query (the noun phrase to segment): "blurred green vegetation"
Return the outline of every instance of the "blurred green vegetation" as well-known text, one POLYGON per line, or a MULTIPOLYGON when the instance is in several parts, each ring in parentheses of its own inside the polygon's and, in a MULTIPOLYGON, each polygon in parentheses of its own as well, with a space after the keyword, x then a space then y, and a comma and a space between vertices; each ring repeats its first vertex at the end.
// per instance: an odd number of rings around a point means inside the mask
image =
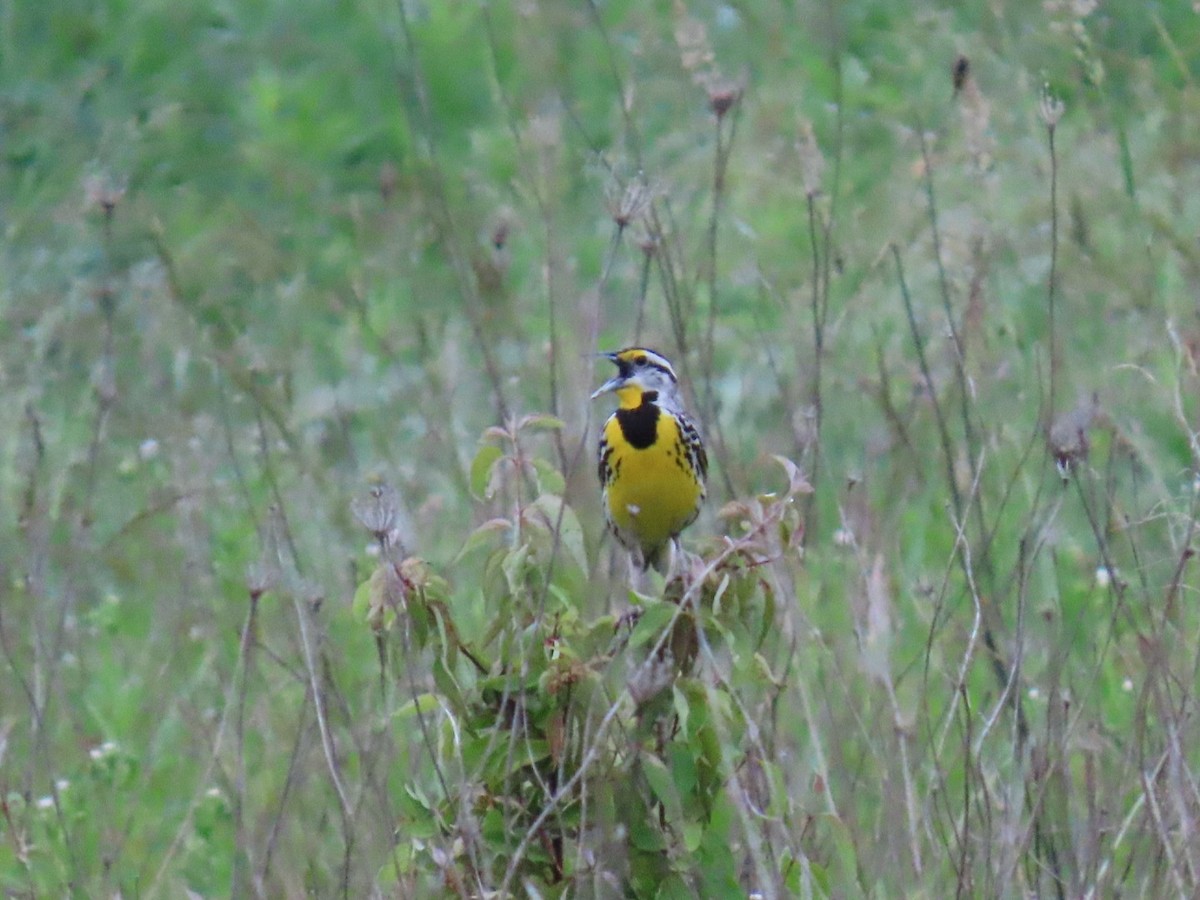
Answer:
MULTIPOLYGON (((593 353, 643 340, 681 361, 715 461, 709 510, 684 540, 711 567, 694 619, 713 636, 655 715, 679 728, 665 740, 643 705, 623 713, 603 760, 616 797, 597 792, 591 866, 556 872, 554 851, 534 845, 520 876, 545 896, 743 894, 1189 894, 1198 885, 1195 546, 1200 345, 1200 18, 1190 4, 1095 4, 1080 0, 992 4, 584 2, 0 2, 0 853, 0 887, 14 896, 422 895, 496 887, 543 794, 509 780, 504 695, 528 704, 548 757, 578 763, 600 716, 628 695, 672 611, 653 599, 623 643, 624 563, 603 538, 594 465, 593 353), (428 560, 437 600, 412 632, 365 618, 363 598, 392 555, 428 560), (381 549, 351 505, 381 482, 394 489, 395 531, 381 549), (783 550, 754 564, 745 522, 777 514, 783 550), (784 488, 776 455, 792 458, 814 487, 787 510, 764 494, 784 488), (463 726, 477 774, 446 786, 450 722, 463 726), (492 862, 466 859, 472 800, 492 862), (596 691, 560 707, 559 680, 596 691)), ((556 826, 582 846, 587 839, 574 804, 556 826)))

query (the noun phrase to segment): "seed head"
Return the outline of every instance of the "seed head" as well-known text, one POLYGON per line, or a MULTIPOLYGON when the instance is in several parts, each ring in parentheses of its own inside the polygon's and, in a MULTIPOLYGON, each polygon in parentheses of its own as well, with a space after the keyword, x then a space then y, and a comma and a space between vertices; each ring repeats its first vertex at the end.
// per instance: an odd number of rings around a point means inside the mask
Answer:
POLYGON ((1040 97, 1039 110, 1040 117, 1051 132, 1055 129, 1065 112, 1065 105, 1052 91, 1048 83, 1043 85, 1040 97))
POLYGON ((84 186, 85 201, 88 206, 100 209, 104 215, 106 219, 111 219, 116 207, 122 201, 127 189, 127 184, 124 180, 115 178, 109 175, 98 173, 94 173, 85 177, 84 186))
POLYGON ((370 532, 379 542, 384 543, 395 527, 399 516, 397 492, 390 485, 381 482, 372 486, 367 493, 355 497, 351 504, 351 511, 360 524, 370 532))
POLYGON ((800 160, 802 180, 806 197, 811 198, 818 196, 821 192, 823 171, 825 167, 825 161, 817 142, 811 122, 806 120, 801 123, 801 134, 797 144, 800 160))
POLYGON ((606 192, 606 205, 612 219, 622 231, 639 218, 648 210, 654 199, 655 192, 644 176, 640 175, 622 188, 616 181, 610 182, 606 192))
POLYGON ((708 85, 707 91, 709 107, 717 118, 720 121, 740 100, 744 93, 744 86, 739 82, 734 82, 720 79, 714 81, 708 85))

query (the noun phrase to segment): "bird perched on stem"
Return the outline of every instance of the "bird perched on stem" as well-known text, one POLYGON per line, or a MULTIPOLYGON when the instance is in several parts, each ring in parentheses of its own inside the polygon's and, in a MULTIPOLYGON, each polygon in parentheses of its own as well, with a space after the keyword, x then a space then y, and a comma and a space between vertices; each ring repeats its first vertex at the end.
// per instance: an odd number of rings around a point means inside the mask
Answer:
POLYGON ((665 576, 670 574, 674 547, 681 532, 696 519, 706 494, 707 457, 701 436, 682 406, 677 377, 669 361, 656 351, 637 347, 601 354, 616 365, 618 372, 593 394, 592 398, 615 392, 619 406, 603 425, 599 448, 599 473, 608 528, 633 557, 635 567, 644 572, 652 566, 665 576))

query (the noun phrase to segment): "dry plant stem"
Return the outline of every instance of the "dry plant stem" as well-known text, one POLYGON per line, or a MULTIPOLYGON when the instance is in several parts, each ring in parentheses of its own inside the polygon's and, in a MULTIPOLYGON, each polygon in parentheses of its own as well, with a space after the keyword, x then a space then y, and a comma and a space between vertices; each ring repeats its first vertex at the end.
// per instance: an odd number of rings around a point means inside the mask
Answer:
POLYGON ((713 394, 715 347, 715 326, 719 313, 718 268, 718 244, 719 224, 725 203, 727 170, 737 127, 740 104, 735 104, 732 110, 728 138, 723 138, 725 116, 716 116, 712 206, 707 231, 707 260, 704 267, 708 291, 708 312, 706 332, 702 346, 702 368, 705 390, 703 405, 698 407, 711 434, 711 444, 727 495, 731 498, 735 496, 730 471, 730 458, 727 444, 713 394))
MULTIPOLYGON (((952 522, 955 534, 954 553, 962 567, 973 606, 973 618, 969 636, 955 680, 953 698, 944 718, 944 723, 936 745, 935 760, 940 760, 954 719, 958 700, 965 690, 966 681, 983 626, 983 612, 978 588, 975 581, 975 571, 970 543, 965 533, 966 524, 961 516, 955 515, 952 522)), ((932 631, 926 644, 926 658, 932 654, 932 631)), ((944 577, 948 580, 953 563, 949 563, 944 577)))
MULTIPOLYGON (((32 688, 34 705, 31 711, 32 751, 26 773, 26 791, 31 794, 38 777, 39 767, 52 772, 55 764, 49 745, 46 724, 49 720, 48 714, 56 698, 70 619, 75 607, 77 583, 80 579, 80 567, 93 555, 87 544, 91 529, 104 427, 116 400, 111 294, 106 294, 100 305, 104 319, 104 341, 99 364, 102 370, 101 382, 95 390, 96 408, 89 440, 84 487, 79 516, 70 529, 69 561, 63 584, 54 602, 53 623, 47 644, 43 624, 35 625, 32 688)), ((64 815, 56 778, 50 777, 49 790, 66 853, 68 885, 77 883, 79 868, 71 821, 64 815)), ((44 567, 49 560, 48 535, 39 534, 36 539, 43 546, 33 547, 33 566, 44 567)), ((41 594, 45 596, 44 568, 37 575, 29 578, 41 582, 41 594)), ((40 434, 34 434, 40 446, 40 434)))
POLYGON ((902 716, 893 681, 889 676, 886 683, 887 695, 892 712, 900 755, 899 764, 903 782, 906 812, 909 829, 909 843, 914 873, 919 877, 923 874, 923 868, 920 846, 920 830, 916 790, 909 757, 909 733, 899 726, 902 716))
POLYGON ((678 274, 682 266, 674 256, 680 252, 673 237, 678 233, 664 224, 664 217, 671 222, 669 202, 665 198, 651 204, 645 222, 652 238, 656 243, 654 258, 675 344, 675 356, 678 360, 686 384, 692 385, 688 361, 688 338, 687 327, 689 311, 685 308, 678 274))
POLYGON ((233 423, 226 391, 226 379, 219 366, 213 366, 213 380, 217 388, 227 455, 232 467, 239 494, 243 502, 245 513, 249 518, 257 533, 262 533, 262 524, 259 519, 255 502, 236 450, 233 423))
MULTIPOLYGON (((436 748, 427 722, 419 700, 416 671, 413 666, 413 655, 407 610, 398 604, 394 609, 399 621, 403 622, 401 633, 409 692, 424 744, 445 799, 449 804, 454 797, 447 782, 443 768, 438 759, 436 748)), ((486 895, 485 887, 481 879, 481 868, 477 850, 472 835, 473 829, 459 829, 471 864, 472 876, 479 896, 486 895)), ((450 833, 448 823, 442 822, 438 824, 443 832, 450 833)), ((453 856, 444 845, 441 849, 445 852, 448 859, 453 856)))
MULTIPOLYGON (((246 776, 245 745, 245 715, 250 676, 253 665, 253 650, 256 643, 257 619, 259 594, 252 592, 249 597, 250 605, 239 644, 239 668, 238 691, 234 727, 235 759, 235 787, 233 801, 233 812, 235 836, 230 896, 236 896, 244 892, 247 874, 252 874, 249 839, 245 828, 246 776)), ((262 886, 258 879, 251 877, 255 894, 262 897, 262 886)))
MULTIPOLYGON (((970 778, 964 776, 962 802, 963 817, 961 827, 952 825, 959 852, 956 868, 956 898, 961 898, 965 891, 971 890, 971 881, 968 866, 968 858, 970 815, 970 778)), ((960 682, 955 693, 956 698, 961 696, 964 726, 963 741, 965 769, 970 770, 971 727, 973 720, 969 704, 969 697, 964 684, 960 682)))
POLYGON ((718 266, 718 242, 719 226, 725 204, 726 194, 726 177, 733 144, 736 134, 740 104, 735 104, 729 117, 730 124, 728 139, 724 138, 725 115, 715 115, 715 143, 713 167, 712 202, 707 232, 707 257, 705 271, 708 290, 708 311, 704 350, 703 368, 705 379, 705 407, 708 417, 715 421, 717 417, 713 393, 713 372, 715 352, 715 326, 719 315, 718 266))
MULTIPOLYGON (((420 113, 420 121, 415 121, 407 103, 400 103, 412 134, 424 136, 423 156, 430 173, 428 195, 432 200, 432 211, 437 217, 441 237, 445 243, 451 265, 457 279, 471 329, 487 375, 499 417, 503 422, 510 414, 501 375, 490 341, 486 337, 480 312, 481 302, 466 254, 463 249, 460 229, 456 223, 446 190, 446 182, 435 135, 434 116, 420 64, 420 57, 412 32, 406 5, 402 0, 397 0, 396 5, 411 73, 410 86, 420 113)), ((403 83, 403 70, 397 61, 396 68, 399 78, 403 83)))
MULTIPOLYGON (((888 659, 883 671, 872 673, 872 677, 881 682, 893 717, 893 729, 899 745, 901 774, 904 790, 906 815, 909 828, 909 846, 914 872, 919 876, 923 869, 920 851, 917 805, 913 780, 908 755, 908 733, 900 726, 903 718, 895 690, 895 684, 888 659)), ((866 590, 870 590, 869 584, 872 577, 869 562, 860 543, 852 537, 852 545, 858 569, 858 576, 866 590)), ((845 510, 839 504, 839 517, 844 531, 853 535, 845 510)), ((885 760, 880 760, 883 768, 890 764, 885 760)), ((861 632, 863 627, 856 624, 856 631, 861 632)))
MULTIPOLYGON (((225 735, 235 711, 235 693, 238 681, 234 680, 229 685, 222 706, 221 714, 203 772, 196 780, 192 793, 192 798, 173 838, 148 884, 144 896, 149 899, 158 896, 171 863, 181 848, 186 835, 190 832, 195 812, 209 786, 224 744, 225 735)), ((216 652, 210 651, 204 667, 212 666, 216 652)), ((147 883, 145 878, 139 876, 138 883, 147 883)))
MULTIPOLYGON (((258 411, 266 416, 276 428, 291 454, 298 457, 302 455, 302 448, 279 404, 272 402, 269 396, 246 371, 237 367, 233 356, 212 337, 214 332, 227 342, 232 343, 237 331, 215 310, 205 309, 204 316, 217 316, 214 326, 204 323, 183 289, 172 253, 167 245, 162 223, 156 219, 151 227, 157 260, 164 269, 169 297, 188 317, 198 331, 198 342, 203 349, 204 355, 214 363, 219 373, 254 403, 258 411)), ((323 473, 318 469, 308 471, 310 475, 319 479, 323 473)))
MULTIPOLYGON (((978 443, 971 420, 970 407, 971 391, 965 370, 965 348, 958 327, 951 301, 949 283, 945 269, 933 177, 933 165, 923 127, 918 122, 918 130, 924 175, 924 181, 929 214, 934 255, 943 309, 953 346, 953 355, 964 436, 967 446, 968 461, 973 461, 978 449, 978 443)), ((981 531, 984 518, 981 508, 977 505, 981 531)))
MULTIPOLYGON (((40 422, 32 406, 26 405, 25 415, 30 427, 30 434, 35 457, 28 473, 21 511, 18 522, 25 541, 24 556, 28 562, 25 575, 25 585, 36 610, 40 605, 39 601, 44 597, 44 576, 47 566, 46 558, 48 547, 44 517, 38 508, 38 485, 43 483, 46 451, 41 432, 40 422)), ((18 665, 4 618, 4 610, 11 607, 7 600, 0 603, 0 645, 12 674, 21 688, 29 708, 31 725, 35 733, 43 727, 40 717, 40 707, 36 693, 36 685, 27 678, 18 665)), ((32 793, 32 767, 27 772, 24 790, 27 795, 32 793)))
MULTIPOLYGON (((1101 566, 1115 577, 1116 569, 1111 557, 1110 547, 1094 510, 1088 500, 1087 495, 1079 475, 1079 467, 1073 467, 1071 479, 1079 497, 1080 503, 1096 543, 1096 547, 1101 559, 1101 566)), ((1120 612, 1124 614, 1130 627, 1137 629, 1137 623, 1126 602, 1126 590, 1119 578, 1111 577, 1110 588, 1117 601, 1114 613, 1120 612)))
MULTIPOLYGON (((923 127, 918 120, 918 133, 934 256, 943 311, 952 342, 954 369, 967 463, 973 465, 979 452, 979 440, 973 424, 970 405, 973 393, 966 371, 965 344, 961 336, 951 300, 949 280, 946 274, 936 194, 933 179, 933 161, 923 127)), ((974 505, 977 531, 982 541, 979 548, 977 569, 983 580, 985 589, 994 593, 996 589, 986 522, 983 495, 979 494, 974 505)), ((970 474, 973 481, 977 474, 973 468, 970 474)))
POLYGON ((1134 823, 1142 813, 1147 797, 1145 785, 1155 783, 1167 762, 1168 752, 1163 751, 1153 769, 1139 774, 1139 779, 1143 789, 1133 801, 1114 837, 1107 856, 1098 868, 1096 878, 1084 895, 1084 900, 1093 900, 1104 883, 1117 858, 1117 853, 1134 823))
POLYGON ((898 247, 893 243, 890 247, 894 261, 903 304, 922 376, 934 415, 942 451, 943 461, 946 468, 947 483, 956 517, 961 518, 963 505, 954 470, 954 454, 949 432, 938 397, 937 388, 933 380, 925 352, 924 338, 916 321, 910 294, 907 285, 901 255, 898 247))
MULTIPOLYGON (((1181 548, 1177 562, 1167 589, 1164 606, 1164 620, 1173 621, 1186 567, 1195 554, 1191 544, 1196 535, 1198 515, 1200 515, 1200 491, 1193 488, 1191 505, 1188 515, 1187 527, 1180 543, 1181 548)), ((1200 676, 1200 645, 1193 668, 1192 685, 1200 676)), ((1191 478, 1193 485, 1200 485, 1200 473, 1193 471, 1191 478)), ((1185 703, 1190 691, 1186 691, 1184 697, 1185 703)), ((1184 710, 1180 708, 1181 716, 1184 710)))
MULTIPOLYGON (((281 538, 286 542, 291 562, 297 575, 301 575, 302 560, 292 534, 285 511, 284 499, 276 477, 266 424, 261 415, 261 407, 255 405, 255 413, 259 439, 259 451, 262 473, 273 498, 273 504, 269 510, 268 534, 273 542, 281 538)), ((274 547, 278 555, 278 546, 274 547)))
POLYGON ((338 799, 345 839, 349 842, 352 829, 350 818, 351 808, 342 780, 339 764, 332 734, 327 721, 324 694, 321 687, 316 661, 315 641, 310 632, 310 625, 303 601, 298 593, 293 593, 293 606, 297 618, 309 687, 312 692, 319 733, 331 783, 338 799))
MULTIPOLYGON (((819 485, 821 435, 823 416, 822 388, 825 326, 828 306, 827 273, 823 279, 820 249, 818 238, 818 222, 814 194, 810 191, 807 195, 807 204, 812 264, 812 285, 810 305, 813 333, 813 376, 811 398, 814 419, 811 449, 811 481, 814 486, 819 485), (827 289, 821 290, 823 282, 827 289)), ((816 490, 805 497, 803 546, 807 546, 811 534, 819 527, 816 518, 816 490)), ((826 255, 830 248, 826 239, 826 255)), ((805 448, 799 447, 799 451, 803 452, 805 448)))
POLYGON ((642 343, 645 317, 645 308, 652 266, 652 252, 644 252, 636 304, 635 331, 634 343, 639 345, 642 343))
POLYGON ((298 764, 301 756, 301 749, 307 726, 306 722, 307 712, 313 698, 311 691, 305 683, 305 695, 296 729, 292 750, 289 756, 288 770, 272 822, 258 879, 260 883, 265 884, 270 874, 272 861, 284 820, 284 814, 291 790, 296 780, 298 764))
POLYGON ((1056 318, 1058 235, 1057 184, 1057 158, 1055 144, 1056 128, 1054 124, 1047 124, 1047 136, 1050 161, 1050 189, 1051 243, 1050 266, 1047 289, 1049 344, 1050 349, 1047 427, 1054 422, 1060 366, 1061 364, 1056 318))
MULTIPOLYGON (((645 221, 657 245, 654 257, 658 264, 658 271, 675 342, 675 349, 682 382, 689 404, 699 414, 704 430, 709 434, 711 454, 717 463, 715 468, 729 497, 736 496, 730 472, 727 445, 719 419, 715 416, 709 416, 705 398, 697 392, 698 379, 693 378, 688 349, 689 345, 688 324, 695 316, 695 297, 685 295, 678 274, 683 268, 681 261, 682 251, 677 241, 668 240, 668 236, 679 235, 679 230, 674 224, 669 200, 665 198, 652 203, 645 221), (664 215, 672 224, 668 230, 663 224, 664 215)), ((704 354, 704 340, 702 334, 699 339, 699 353, 704 354)))
MULTIPOLYGON (((558 257, 551 208, 535 171, 527 177, 543 226, 544 260, 542 271, 547 308, 549 348, 548 370, 549 374, 549 408, 552 415, 561 418, 559 372, 559 359, 561 348, 558 324, 557 293, 554 276, 556 270, 555 261, 558 257)), ((512 102, 505 90, 499 74, 497 39, 490 6, 486 4, 480 8, 486 32, 493 89, 499 98, 513 143, 519 149, 518 160, 534 160, 535 154, 529 153, 521 136, 512 102)), ((560 468, 568 475, 566 450, 562 433, 556 429, 552 438, 559 457, 560 468)))
POLYGON ((1167 782, 1170 788, 1169 796, 1175 811, 1175 831, 1179 834, 1180 854, 1191 885, 1200 885, 1195 850, 1196 843, 1195 824, 1189 803, 1195 800, 1194 785, 1190 780, 1187 758, 1182 746, 1177 721, 1170 718, 1168 710, 1167 723, 1168 748, 1170 752, 1167 782))
MULTIPOLYGON (((923 338, 917 323, 906 281, 901 256, 897 247, 894 243, 891 248, 910 332, 918 358, 919 365, 934 414, 941 446, 947 481, 956 518, 962 522, 964 513, 963 501, 957 485, 954 467, 954 454, 949 432, 926 357, 923 338)), ((982 623, 982 634, 994 672, 1001 689, 1005 689, 1010 679, 1009 667, 1003 658, 992 627, 985 616, 982 623)), ((1017 689, 1012 695, 1014 710, 1022 736, 1028 733, 1018 684, 1017 689)))
POLYGON ((638 172, 644 171, 641 139, 627 101, 628 95, 618 67, 616 55, 610 36, 601 16, 596 0, 587 0, 587 9, 604 45, 605 57, 609 67, 613 85, 619 104, 629 146, 638 172))
POLYGON ((1194 895, 1188 890, 1173 849, 1169 828, 1165 822, 1156 797, 1156 789, 1143 772, 1141 776, 1142 794, 1145 798, 1152 822, 1158 834, 1158 846, 1165 857, 1169 873, 1174 881, 1178 896, 1182 899, 1194 895))

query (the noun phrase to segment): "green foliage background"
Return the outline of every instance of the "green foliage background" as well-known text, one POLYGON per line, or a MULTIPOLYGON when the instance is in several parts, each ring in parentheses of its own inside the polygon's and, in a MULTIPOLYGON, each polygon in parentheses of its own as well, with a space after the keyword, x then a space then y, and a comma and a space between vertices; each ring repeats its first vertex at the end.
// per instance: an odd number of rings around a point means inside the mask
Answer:
POLYGON ((543 896, 1013 894, 1189 895, 1200 881, 1195 698, 1200 640, 1195 571, 1200 341, 1200 18, 1189 4, 788 2, 86 2, 0 3, 0 557, 0 885, 22 896, 422 895, 495 891, 507 873, 543 896), (604 540, 593 467, 595 354, 641 338, 682 362, 715 459, 709 510, 685 539, 709 574, 678 607, 652 597, 629 631, 623 563, 604 540), (554 789, 533 790, 490 753, 516 744, 503 701, 527 702, 542 754, 570 773, 596 747, 594 841, 572 796, 556 825, 578 851, 564 874, 549 850, 510 874, 507 859, 554 789), (652 647, 692 612, 703 640, 658 710, 637 699, 652 647), (379 482, 393 487, 396 534, 381 547, 351 510, 379 482), (429 561, 399 602, 372 579, 409 554, 429 561), (791 458, 814 489, 780 501, 789 478, 772 457, 791 458), (557 705, 559 679, 595 689, 557 705), (621 829, 621 788, 644 803, 621 829), (957 90, 951 72, 962 55, 970 74, 957 90))

